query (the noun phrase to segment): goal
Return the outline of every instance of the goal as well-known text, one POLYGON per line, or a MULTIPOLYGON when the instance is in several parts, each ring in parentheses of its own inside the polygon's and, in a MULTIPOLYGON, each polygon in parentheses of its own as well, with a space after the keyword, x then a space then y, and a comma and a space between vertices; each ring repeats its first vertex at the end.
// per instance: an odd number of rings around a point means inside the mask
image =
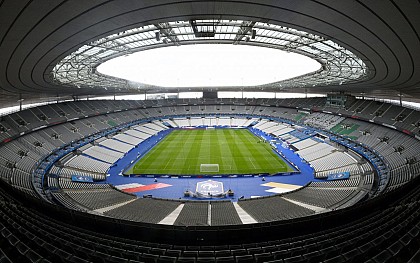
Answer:
POLYGON ((205 173, 214 173, 219 172, 219 164, 201 164, 200 167, 200 172, 205 173))

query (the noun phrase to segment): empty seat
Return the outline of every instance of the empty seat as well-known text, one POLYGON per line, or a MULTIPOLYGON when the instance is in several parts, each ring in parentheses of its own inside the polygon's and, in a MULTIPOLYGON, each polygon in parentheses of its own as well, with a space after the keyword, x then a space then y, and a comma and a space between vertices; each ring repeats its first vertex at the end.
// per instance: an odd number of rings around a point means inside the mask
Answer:
POLYGON ((265 253, 254 254, 255 260, 257 263, 261 263, 269 261, 274 260, 274 256, 269 252, 263 252, 265 253))
POLYGON ((385 263, 392 262, 392 255, 388 250, 384 250, 377 255, 372 258, 372 260, 376 263, 385 263))
POLYGON ((157 261, 157 263, 175 263, 177 259, 176 257, 166 256, 160 256, 157 261))
POLYGON ((236 262, 234 257, 232 256, 228 256, 224 257, 216 257, 216 262, 219 263, 234 263, 236 262))
POLYGON ((240 256, 236 256, 235 258, 237 263, 251 263, 255 262, 254 259, 253 255, 244 255, 240 256))

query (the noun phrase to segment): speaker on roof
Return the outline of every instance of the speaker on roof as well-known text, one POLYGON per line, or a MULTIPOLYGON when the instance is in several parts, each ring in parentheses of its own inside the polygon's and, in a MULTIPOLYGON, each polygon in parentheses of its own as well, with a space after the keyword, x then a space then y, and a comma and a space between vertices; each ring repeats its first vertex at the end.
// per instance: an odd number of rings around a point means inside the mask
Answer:
POLYGON ((160 41, 160 32, 155 32, 156 41, 160 41))
POLYGON ((257 30, 253 29, 251 35, 251 39, 255 39, 256 35, 256 31, 257 30))

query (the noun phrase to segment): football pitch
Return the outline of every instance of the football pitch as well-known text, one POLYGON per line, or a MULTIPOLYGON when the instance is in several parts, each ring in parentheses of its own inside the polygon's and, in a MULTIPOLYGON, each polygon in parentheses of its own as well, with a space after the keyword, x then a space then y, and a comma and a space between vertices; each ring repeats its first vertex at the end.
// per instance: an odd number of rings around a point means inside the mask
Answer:
POLYGON ((285 172, 296 171, 283 160, 274 152, 269 144, 261 140, 246 129, 193 129, 191 130, 174 130, 155 146, 144 156, 126 171, 125 174, 157 174, 180 175, 221 174, 253 174, 266 173, 273 174, 281 172, 285 172), (218 164, 219 168, 219 172, 200 172, 201 164, 218 164))

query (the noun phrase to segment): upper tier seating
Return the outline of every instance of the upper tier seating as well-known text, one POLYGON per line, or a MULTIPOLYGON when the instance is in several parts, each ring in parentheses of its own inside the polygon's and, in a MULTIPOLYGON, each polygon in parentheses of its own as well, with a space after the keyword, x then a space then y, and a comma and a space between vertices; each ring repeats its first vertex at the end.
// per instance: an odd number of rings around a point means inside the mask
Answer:
POLYGON ((330 129, 340 122, 346 118, 343 118, 345 117, 328 114, 322 113, 314 113, 304 119, 304 123, 307 125, 315 127, 320 127, 326 129, 330 129))

